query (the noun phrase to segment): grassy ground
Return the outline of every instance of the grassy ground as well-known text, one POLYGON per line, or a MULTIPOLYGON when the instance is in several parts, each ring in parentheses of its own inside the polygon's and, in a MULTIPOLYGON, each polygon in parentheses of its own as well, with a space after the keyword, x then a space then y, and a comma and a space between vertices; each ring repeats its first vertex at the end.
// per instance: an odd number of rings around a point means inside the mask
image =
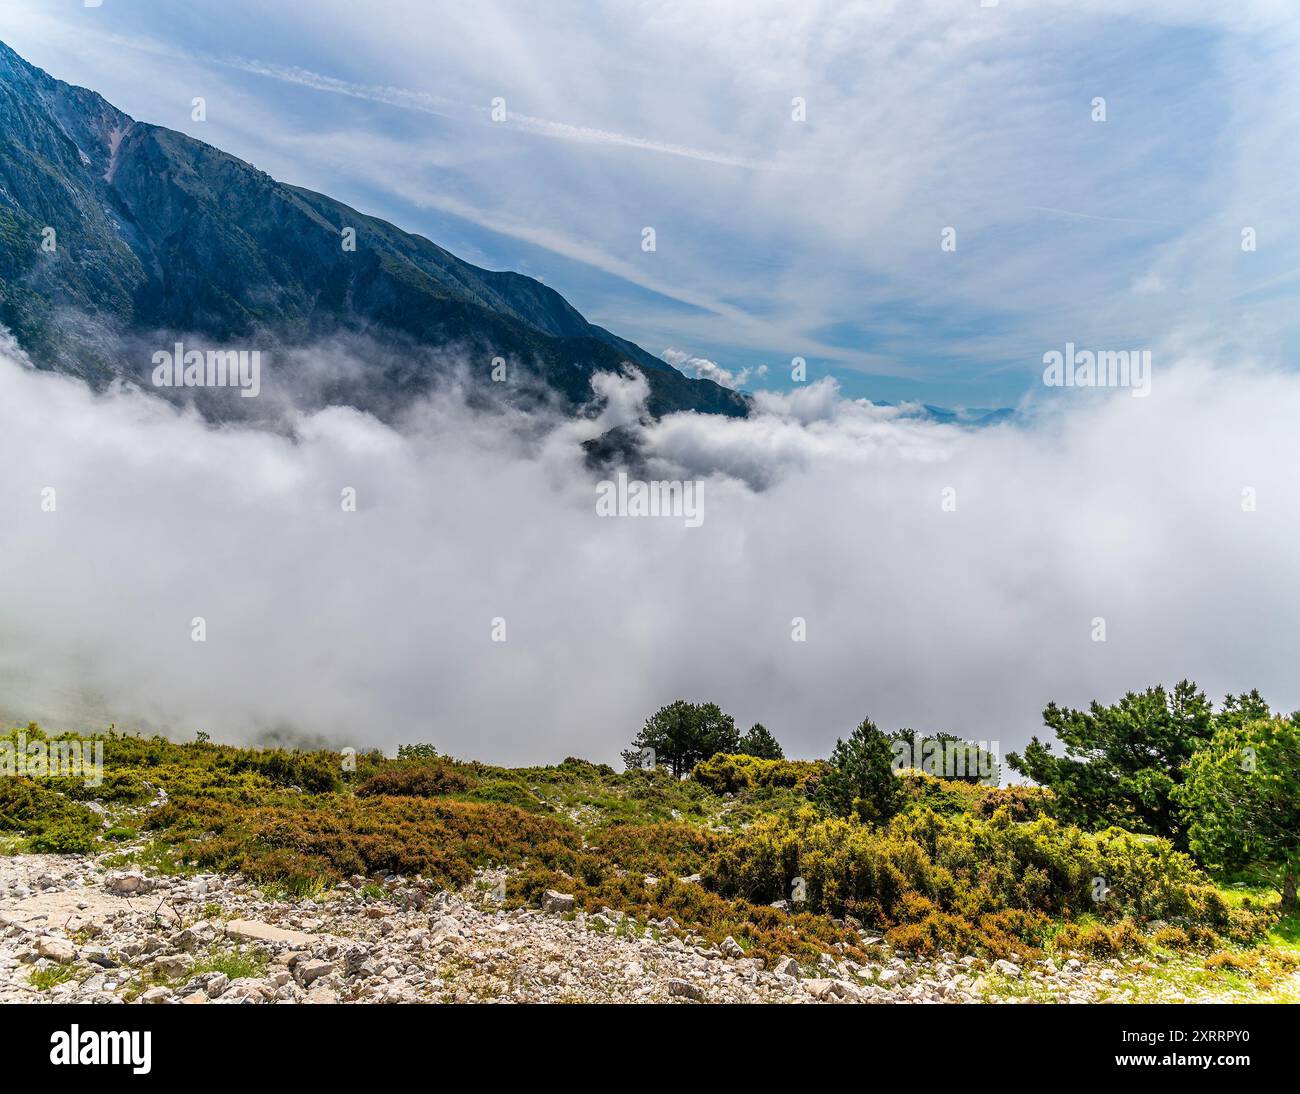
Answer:
POLYGON ((680 782, 663 772, 621 772, 573 758, 548 767, 509 769, 442 758, 422 746, 401 757, 264 750, 113 735, 105 743, 105 779, 98 788, 63 779, 0 779, 0 852, 105 853, 111 865, 140 865, 157 872, 241 871, 275 897, 317 898, 344 877, 419 873, 451 886, 466 885, 483 868, 506 867, 508 904, 536 903, 547 888, 571 893, 588 912, 610 907, 626 914, 629 927, 717 944, 730 935, 751 955, 814 961, 821 952, 863 957, 863 932, 924 956, 949 951, 999 957, 1121 957, 1148 965, 1150 985, 1289 991, 1300 950, 1300 921, 1276 917, 1277 896, 1261 876, 1234 878, 1217 886, 1166 842, 1121 832, 1083 833, 1050 819, 1050 795, 1021 787, 1002 790, 914 775, 904 777, 906 808, 884 829, 822 816, 809 800, 824 764, 717 757, 680 782), (1096 879, 1105 879, 1108 897, 1097 902, 1096 879))

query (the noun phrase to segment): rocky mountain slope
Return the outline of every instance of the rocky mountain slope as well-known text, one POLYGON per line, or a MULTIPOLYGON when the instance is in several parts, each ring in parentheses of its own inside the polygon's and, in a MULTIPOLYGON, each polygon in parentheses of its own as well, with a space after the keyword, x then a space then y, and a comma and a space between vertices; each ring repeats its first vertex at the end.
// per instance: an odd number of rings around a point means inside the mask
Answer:
MULTIPOLYGON (((589 398, 591 374, 635 364, 649 379, 651 413, 688 410, 743 416, 748 408, 744 397, 711 381, 688 378, 655 356, 586 320, 559 294, 525 275, 477 268, 430 242, 317 193, 284 184, 235 157, 178 132, 133 120, 93 92, 57 81, 0 43, 0 317, 38 366, 78 374, 99 385, 119 376, 147 378, 153 352, 188 338, 192 346, 262 349, 314 400, 346 401, 386 416, 460 367, 472 382, 488 384, 493 358, 505 358, 516 397, 557 400, 570 410, 589 398), (293 349, 328 343, 366 366, 311 375, 293 349), (355 230, 355 250, 345 248, 345 229, 355 230)), ((247 410, 229 399, 217 412, 247 410)))
POLYGON ((0 736, 0 926, 0 999, 192 1001, 667 1001, 1182 1001, 1208 998, 1295 999, 1300 982, 1295 926, 1266 882, 1213 879, 1167 841, 1114 828, 1089 833, 1050 816, 1055 798, 1041 787, 999 787, 905 769, 890 786, 897 811, 881 826, 833 813, 840 768, 829 762, 717 753, 678 779, 666 767, 615 769, 573 757, 544 767, 510 768, 445 757, 430 742, 403 744, 394 758, 373 750, 253 748, 118 733, 50 735, 33 723, 0 736))
POLYGON ((828 952, 814 965, 747 957, 738 945, 695 943, 636 924, 615 910, 590 915, 574 907, 573 898, 553 892, 540 909, 505 909, 492 896, 502 877, 489 871, 461 891, 445 891, 425 881, 394 876, 378 882, 357 877, 314 899, 276 901, 238 876, 157 877, 135 870, 115 870, 88 856, 19 855, 0 858, 0 1001, 185 1004, 389 1002, 721 1002, 850 1003, 1295 1001, 1300 995, 1300 973, 1269 990, 1194 983, 1195 961, 1161 966, 1138 960, 1041 960, 1028 965, 946 953, 928 961, 864 937, 874 955, 864 963, 828 952))

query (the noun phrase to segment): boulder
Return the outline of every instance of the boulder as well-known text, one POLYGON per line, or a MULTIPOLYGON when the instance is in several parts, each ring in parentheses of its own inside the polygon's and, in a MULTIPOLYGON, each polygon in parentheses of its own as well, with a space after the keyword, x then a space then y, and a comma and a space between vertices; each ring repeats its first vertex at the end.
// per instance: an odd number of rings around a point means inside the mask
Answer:
POLYGON ((706 997, 704 990, 698 986, 688 981, 674 978, 667 981, 667 989, 670 997, 683 998, 695 1001, 704 1001, 706 997))
POLYGON ((300 962, 295 966, 294 975, 300 984, 305 987, 309 986, 315 981, 334 972, 336 967, 333 962, 321 960, 306 960, 300 962))
POLYGON ((126 896, 143 894, 152 890, 155 886, 154 881, 138 871, 119 871, 110 873, 105 878, 104 886, 107 891, 114 894, 126 896))
POLYGON ((846 994, 845 985, 834 979, 817 978, 803 981, 804 989, 815 998, 824 1001, 828 1001, 833 998, 843 998, 846 994))
POLYGON ((799 979, 801 978, 801 971, 797 962, 789 956, 778 958, 773 967, 773 972, 799 979))
POLYGON ((560 893, 554 890, 547 890, 544 894, 542 902, 542 908, 546 913, 557 914, 572 911, 576 905, 576 899, 573 895, 560 893))
POLYGON ((164 976, 171 978, 177 978, 187 973, 193 965, 193 959, 185 955, 166 955, 157 957, 154 961, 154 967, 164 976))
POLYGON ((281 944, 294 948, 305 948, 322 940, 320 936, 252 920, 231 920, 225 924, 225 933, 227 937, 240 942, 261 942, 273 944, 281 944))
POLYGON ((308 991, 303 999, 303 1003, 314 1004, 336 1004, 339 1000, 337 993, 323 986, 319 986, 308 991))
POLYGON ((737 943, 733 937, 727 936, 720 945, 719 949, 723 956, 734 960, 744 957, 745 952, 741 946, 737 943))
POLYGON ((37 951, 40 956, 61 964, 68 964, 76 960, 77 951, 74 945, 66 939, 51 936, 40 938, 37 944, 37 951))

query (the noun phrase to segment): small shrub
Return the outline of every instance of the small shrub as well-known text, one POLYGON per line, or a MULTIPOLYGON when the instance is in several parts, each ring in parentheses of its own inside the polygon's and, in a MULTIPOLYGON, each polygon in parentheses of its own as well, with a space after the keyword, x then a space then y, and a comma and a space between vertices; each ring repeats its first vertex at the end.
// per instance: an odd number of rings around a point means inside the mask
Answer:
POLYGON ((1172 926, 1165 926, 1156 930, 1150 939, 1155 946, 1178 950, 1190 948, 1193 942, 1187 931, 1180 927, 1172 926))
POLYGON ((1067 923, 1054 939, 1057 951, 1082 954, 1094 957, 1109 957, 1132 951, 1140 951, 1146 948, 1146 942, 1136 924, 1130 919, 1124 919, 1112 926, 1099 923, 1067 923))
POLYGON ((816 779, 828 769, 828 765, 821 761, 795 761, 779 759, 764 759, 750 755, 720 753, 695 765, 690 776, 698 783, 717 793, 736 793, 757 788, 804 788, 811 779, 816 779))
POLYGON ((201 869, 240 870, 260 884, 278 882, 301 892, 314 885, 331 884, 354 874, 394 873, 432 878, 446 885, 467 883, 476 868, 517 863, 530 856, 557 863, 572 863, 583 841, 576 827, 509 807, 436 798, 378 795, 363 797, 336 797, 316 802, 295 799, 251 809, 198 797, 171 801, 151 814, 146 824, 178 849, 185 859, 201 869))
POLYGON ((75 967, 68 965, 51 965, 44 968, 33 968, 28 975, 29 982, 37 991, 48 991, 60 984, 70 981, 75 975, 75 967))
POLYGON ((1250 971, 1254 969, 1256 962, 1249 956, 1231 951, 1219 951, 1207 957, 1204 964, 1207 969, 1231 969, 1241 971, 1250 971))
POLYGON ((546 812, 550 810, 549 806, 521 781, 501 778, 497 779, 481 780, 474 785, 468 795, 470 800, 508 805, 535 812, 546 812))
POLYGON ((386 764, 357 787, 356 794, 360 797, 380 795, 427 798, 466 791, 472 786, 471 780, 446 762, 431 763, 419 761, 386 764))
POLYGON ((278 749, 258 750, 247 749, 236 752, 230 763, 232 772, 253 771, 265 777, 272 785, 280 787, 296 787, 306 792, 317 794, 338 790, 341 786, 342 758, 340 754, 328 752, 307 752, 278 749))
POLYGON ((254 952, 243 950, 230 950, 226 951, 214 950, 198 961, 186 974, 186 979, 205 973, 212 972, 223 973, 232 981, 243 978, 256 978, 266 974, 267 960, 254 952))
POLYGON ((979 787, 982 792, 978 797, 977 813, 984 818, 992 818, 999 809, 1005 809, 1007 818, 1014 822, 1032 821, 1050 815, 1053 807, 1053 792, 1045 788, 1025 786, 979 787))
POLYGON ((29 837, 27 843, 28 849, 40 853, 86 853, 97 846, 100 829, 99 817, 89 808, 72 800, 45 782, 21 777, 2 777, 0 781, 0 831, 26 833, 29 837))
POLYGON ((28 840, 28 849, 36 853, 59 854, 83 854, 94 850, 97 842, 96 833, 76 824, 61 822, 48 825, 28 840))

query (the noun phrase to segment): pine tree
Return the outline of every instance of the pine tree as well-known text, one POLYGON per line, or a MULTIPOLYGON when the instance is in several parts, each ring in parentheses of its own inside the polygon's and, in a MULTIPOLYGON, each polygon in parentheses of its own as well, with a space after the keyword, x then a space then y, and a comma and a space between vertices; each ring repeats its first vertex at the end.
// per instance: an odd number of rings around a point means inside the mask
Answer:
POLYGON ((1300 878, 1300 727, 1294 714, 1291 719, 1271 718, 1237 724, 1227 718, 1210 743, 1195 753, 1187 765, 1186 779, 1177 796, 1189 820, 1188 835, 1191 851, 1210 867, 1228 869, 1253 863, 1276 867, 1284 914, 1297 910, 1297 882, 1300 878))
POLYGON ((739 747, 741 753, 762 759, 773 760, 779 760, 784 759, 783 751, 779 743, 769 730, 760 723, 755 723, 745 735, 741 737, 739 747))
MULTIPOLYGON (((1170 838, 1185 847, 1185 836, 1173 794, 1182 781, 1184 766, 1195 751, 1209 740, 1217 727, 1211 704, 1193 682, 1183 680, 1170 693, 1158 685, 1139 694, 1129 693, 1111 707, 1094 701, 1087 711, 1060 708, 1053 702, 1043 711, 1044 722, 1065 746, 1063 755, 1054 754, 1050 745, 1033 738, 1021 756, 1011 752, 1006 759, 1012 769, 1055 791, 1055 810, 1061 819, 1094 830, 1113 825, 1170 838)), ((1264 703, 1255 692, 1230 702, 1221 716, 1230 722, 1255 714, 1264 703)))
POLYGON ((868 717, 853 732, 847 741, 838 740, 830 758, 831 770, 822 777, 816 792, 816 801, 826 811, 842 817, 856 816, 865 823, 880 824, 887 822, 901 807, 901 787, 893 771, 893 751, 890 740, 868 717))

